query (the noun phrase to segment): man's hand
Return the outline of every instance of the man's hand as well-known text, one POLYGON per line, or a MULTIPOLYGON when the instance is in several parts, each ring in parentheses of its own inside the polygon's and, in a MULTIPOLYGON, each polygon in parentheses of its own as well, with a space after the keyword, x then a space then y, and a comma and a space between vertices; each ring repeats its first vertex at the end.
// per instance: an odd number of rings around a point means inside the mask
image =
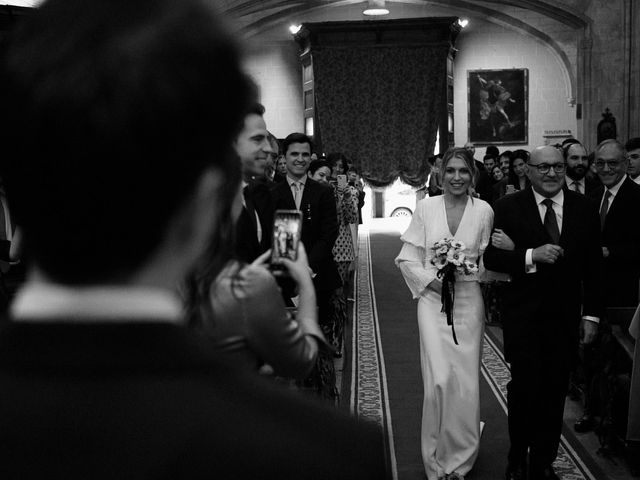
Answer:
POLYGON ((581 343, 586 345, 592 343, 597 333, 598 329, 598 323, 588 320, 582 318, 581 325, 581 343))
POLYGON ((536 248, 532 250, 532 259, 534 263, 541 263, 554 264, 564 253, 563 248, 558 245, 550 244, 546 244, 536 248))

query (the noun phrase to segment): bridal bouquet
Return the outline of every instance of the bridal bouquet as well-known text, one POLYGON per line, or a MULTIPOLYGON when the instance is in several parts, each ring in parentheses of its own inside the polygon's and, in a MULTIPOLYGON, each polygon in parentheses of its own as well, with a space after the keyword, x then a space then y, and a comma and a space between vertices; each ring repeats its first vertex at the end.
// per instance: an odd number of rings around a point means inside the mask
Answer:
POLYGON ((434 243, 431 249, 434 253, 430 261, 438 269, 437 276, 442 282, 442 290, 441 294, 442 308, 441 312, 445 313, 447 318, 447 324, 451 326, 454 342, 457 345, 458 344, 455 332, 453 320, 453 309, 455 297, 455 277, 456 273, 462 275, 470 275, 478 272, 478 265, 474 262, 469 261, 463 252, 465 246, 463 242, 449 238, 444 238, 434 243))

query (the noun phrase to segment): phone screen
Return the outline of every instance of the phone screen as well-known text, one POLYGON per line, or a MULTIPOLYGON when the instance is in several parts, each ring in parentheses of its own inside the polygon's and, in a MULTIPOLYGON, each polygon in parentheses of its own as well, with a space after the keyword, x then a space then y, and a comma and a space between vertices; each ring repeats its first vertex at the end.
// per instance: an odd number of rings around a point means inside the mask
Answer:
POLYGON ((282 258, 287 258, 291 260, 296 260, 302 225, 302 213, 298 210, 276 210, 274 217, 272 245, 272 268, 279 269, 283 268, 278 265, 277 261, 282 258))
POLYGON ((346 187, 347 183, 347 176, 342 174, 338 174, 340 175, 337 175, 337 183, 338 187, 342 188, 346 187))

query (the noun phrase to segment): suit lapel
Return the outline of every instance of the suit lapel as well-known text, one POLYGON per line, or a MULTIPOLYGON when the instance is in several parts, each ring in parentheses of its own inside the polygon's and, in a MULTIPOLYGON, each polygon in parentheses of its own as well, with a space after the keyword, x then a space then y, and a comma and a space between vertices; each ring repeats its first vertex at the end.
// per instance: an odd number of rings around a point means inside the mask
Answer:
POLYGON ((281 200, 275 207, 281 209, 296 209, 294 197, 287 179, 284 180, 284 181, 278 184, 279 196, 281 200))
POLYGON ((570 193, 565 192, 563 208, 562 225, 562 229, 560 239, 561 246, 566 247, 568 243, 572 232, 579 231, 577 222, 579 216, 577 215, 575 199, 570 193))

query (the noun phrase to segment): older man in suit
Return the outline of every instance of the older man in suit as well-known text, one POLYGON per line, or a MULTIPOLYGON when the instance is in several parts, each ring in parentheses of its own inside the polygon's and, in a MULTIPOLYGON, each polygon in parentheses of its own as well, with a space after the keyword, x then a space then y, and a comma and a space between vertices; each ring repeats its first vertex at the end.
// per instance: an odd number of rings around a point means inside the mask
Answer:
POLYGON ((559 479, 551 466, 557 454, 563 418, 564 399, 567 392, 569 373, 576 356, 579 339, 585 343, 592 342, 602 310, 598 285, 602 259, 597 212, 591 201, 573 191, 563 191, 565 166, 561 153, 552 146, 534 148, 526 168, 531 187, 500 199, 495 205, 495 227, 503 231, 513 241, 507 250, 490 245, 484 255, 484 262, 489 269, 510 274, 513 280, 504 290, 504 331, 505 355, 511 366, 511 380, 508 385, 508 419, 511 444, 506 475, 507 480, 525 479, 528 452, 529 480, 559 479))
POLYGON ((0 468, 1 478, 121 479, 126 478, 189 478, 372 479, 386 476, 379 432, 338 413, 293 397, 266 380, 236 370, 214 354, 210 342, 187 327, 177 287, 213 240, 226 241, 220 222, 236 204, 241 171, 232 145, 253 97, 234 42, 210 4, 196 0, 48 0, 14 35, 0 62, 2 131, 11 163, 7 173, 32 270, 0 332, 0 468))

